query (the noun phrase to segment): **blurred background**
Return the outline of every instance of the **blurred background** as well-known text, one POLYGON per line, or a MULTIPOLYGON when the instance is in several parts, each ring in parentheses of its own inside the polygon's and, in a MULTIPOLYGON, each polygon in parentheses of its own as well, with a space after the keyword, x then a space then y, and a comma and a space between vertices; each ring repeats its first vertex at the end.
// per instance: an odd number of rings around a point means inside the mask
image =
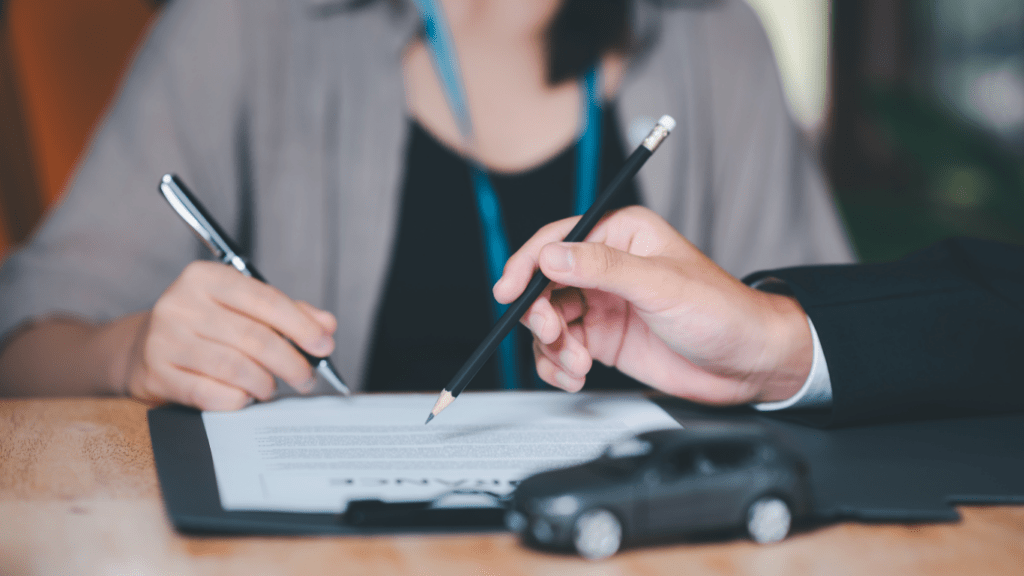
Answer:
MULTIPOLYGON (((947 236, 966 235, 1024 244, 1024 0, 747 0, 761 18, 775 51, 791 111, 826 170, 860 258, 865 261, 889 261, 947 236)), ((0 257, 28 236, 46 209, 58 200, 90 136, 117 87, 133 52, 162 3, 156 0, 0 0, 0 257)))

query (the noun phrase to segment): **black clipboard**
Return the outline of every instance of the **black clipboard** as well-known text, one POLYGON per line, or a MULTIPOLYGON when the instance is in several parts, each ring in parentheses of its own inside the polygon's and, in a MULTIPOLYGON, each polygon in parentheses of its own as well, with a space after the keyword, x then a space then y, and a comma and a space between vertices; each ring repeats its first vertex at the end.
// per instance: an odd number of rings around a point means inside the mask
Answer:
MULTIPOLYGON (((953 521, 959 519, 954 504, 1024 504, 1024 414, 898 423, 825 430, 761 414, 748 409, 716 410, 673 399, 659 398, 654 401, 684 426, 717 422, 758 422, 802 453, 810 465, 815 516, 817 520, 854 519, 864 521, 911 522, 953 521)), ((148 416, 155 462, 167 513, 176 529, 184 533, 274 535, 332 534, 346 535, 406 532, 434 533, 502 531, 502 510, 496 508, 433 510, 419 504, 396 509, 385 521, 352 523, 339 514, 225 511, 220 504, 212 458, 200 411, 178 406, 166 406, 150 410, 148 416)))
POLYGON ((502 529, 503 510, 496 508, 428 509, 424 507, 396 517, 378 521, 374 518, 353 522, 342 514, 239 511, 226 511, 221 507, 211 453, 201 413, 194 409, 171 405, 148 411, 148 419, 158 477, 168 516, 178 531, 191 534, 286 535, 330 534, 345 535, 404 532, 438 533, 495 531, 502 529))

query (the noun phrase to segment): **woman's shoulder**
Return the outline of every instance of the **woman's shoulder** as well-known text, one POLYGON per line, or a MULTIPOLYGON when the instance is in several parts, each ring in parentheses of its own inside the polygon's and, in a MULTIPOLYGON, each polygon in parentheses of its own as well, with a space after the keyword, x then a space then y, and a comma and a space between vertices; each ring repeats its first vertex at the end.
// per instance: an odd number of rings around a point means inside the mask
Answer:
POLYGON ((756 13, 744 0, 642 0, 643 3, 656 5, 655 10, 660 11, 659 18, 662 27, 661 34, 687 36, 692 50, 695 42, 697 48, 706 51, 708 57, 718 64, 729 65, 728 69, 731 74, 740 73, 749 69, 751 64, 761 67, 764 62, 772 60, 771 45, 756 13))
POLYGON ((675 70, 669 76, 686 77, 691 84, 702 86, 712 94, 729 95, 745 94, 751 98, 776 89, 778 74, 771 45, 756 13, 744 0, 638 0, 638 38, 648 38, 646 45, 638 45, 641 60, 647 54, 663 64, 656 67, 664 73, 668 67, 675 70), (647 32, 642 31, 646 20, 647 32))
POLYGON ((223 26, 227 23, 253 28, 257 31, 273 30, 315 34, 314 30, 337 26, 345 27, 347 32, 361 36, 371 36, 381 31, 378 27, 407 28, 416 21, 416 13, 410 2, 399 0, 173 0, 163 11, 162 20, 174 19, 191 23, 208 22, 211 26, 223 26))

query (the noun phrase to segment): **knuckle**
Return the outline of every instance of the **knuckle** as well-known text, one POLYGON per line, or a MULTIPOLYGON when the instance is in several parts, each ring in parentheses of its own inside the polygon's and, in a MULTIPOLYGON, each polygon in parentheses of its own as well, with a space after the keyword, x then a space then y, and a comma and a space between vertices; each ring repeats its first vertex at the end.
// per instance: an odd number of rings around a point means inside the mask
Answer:
POLYGON ((215 377, 219 380, 230 383, 234 383, 244 381, 249 372, 243 361, 234 355, 225 355, 219 356, 214 367, 214 371, 215 377))
POLYGON ((237 289, 233 295, 233 299, 236 306, 247 312, 257 311, 266 309, 267 306, 265 297, 261 293, 256 290, 250 289, 246 287, 242 287, 237 289))
POLYGON ((190 285, 201 284, 207 282, 215 272, 214 267, 220 267, 220 265, 213 262, 198 260, 190 263, 184 268, 180 276, 181 280, 190 285))
MULTIPOLYGON (((248 311, 260 316, 265 317, 281 309, 286 299, 281 293, 274 288, 256 281, 246 282, 241 284, 239 299, 243 307, 248 311)), ((252 280, 243 277, 242 280, 252 280)))
POLYGON ((614 258, 611 251, 602 245, 596 244, 589 244, 589 253, 587 258, 593 270, 597 273, 604 273, 609 271, 614 268, 614 258))
POLYGON ((260 358, 274 353, 277 342, 280 338, 277 334, 259 324, 256 324, 243 329, 240 338, 240 344, 243 350, 253 357, 260 358))

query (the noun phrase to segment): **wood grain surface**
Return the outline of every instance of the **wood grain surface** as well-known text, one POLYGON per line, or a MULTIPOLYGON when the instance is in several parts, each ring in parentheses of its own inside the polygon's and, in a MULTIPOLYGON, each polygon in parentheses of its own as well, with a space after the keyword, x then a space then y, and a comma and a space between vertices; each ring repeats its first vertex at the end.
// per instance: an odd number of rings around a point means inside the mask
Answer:
POLYGON ((380 537, 185 537, 174 532, 163 510, 146 423, 146 406, 124 399, 0 400, 0 575, 100 574, 105 575, 163 575, 394 574, 461 576, 532 575, 641 576, 701 574, 746 575, 855 574, 896 575, 1024 574, 1024 506, 959 507, 963 519, 960 523, 927 525, 866 525, 846 523, 803 531, 776 545, 761 546, 745 541, 682 542, 674 545, 630 549, 606 561, 594 564, 569 555, 535 551, 508 534, 380 537))

